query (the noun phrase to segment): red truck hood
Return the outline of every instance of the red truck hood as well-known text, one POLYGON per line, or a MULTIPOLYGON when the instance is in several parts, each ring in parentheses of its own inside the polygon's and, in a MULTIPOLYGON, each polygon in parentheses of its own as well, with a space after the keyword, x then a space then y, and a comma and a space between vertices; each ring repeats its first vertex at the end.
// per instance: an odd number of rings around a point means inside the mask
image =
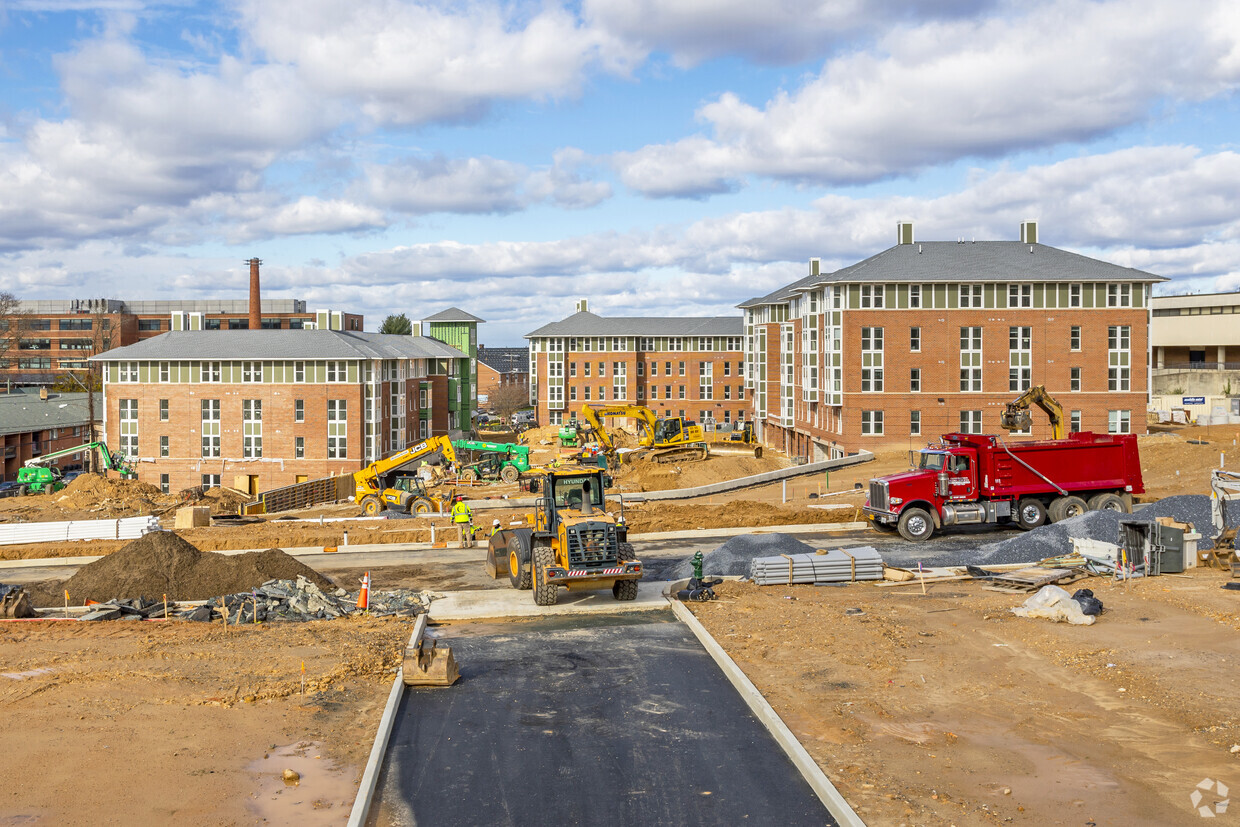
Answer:
POLYGON ((893 489, 899 486, 917 482, 923 480, 935 481, 937 477, 937 472, 929 470, 912 470, 883 476, 875 479, 888 483, 889 488, 893 489))

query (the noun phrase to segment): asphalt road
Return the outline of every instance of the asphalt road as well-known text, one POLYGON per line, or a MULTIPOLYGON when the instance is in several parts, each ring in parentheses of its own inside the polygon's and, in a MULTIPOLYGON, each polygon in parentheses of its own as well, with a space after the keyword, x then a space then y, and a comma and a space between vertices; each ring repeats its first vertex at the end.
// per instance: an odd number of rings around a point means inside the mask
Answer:
POLYGON ((687 628, 663 612, 631 616, 571 617, 502 624, 454 624, 438 631, 456 654, 463 677, 453 688, 408 689, 401 703, 380 780, 373 825, 727 825, 740 824, 820 825, 837 823, 687 628))

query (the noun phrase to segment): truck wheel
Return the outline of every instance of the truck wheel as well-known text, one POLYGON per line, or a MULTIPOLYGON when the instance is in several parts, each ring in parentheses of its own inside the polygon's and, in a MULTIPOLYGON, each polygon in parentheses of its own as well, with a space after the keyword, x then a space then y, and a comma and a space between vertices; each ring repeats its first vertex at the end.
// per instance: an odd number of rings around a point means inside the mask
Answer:
POLYGON ((543 606, 556 605, 558 594, 558 585, 546 582, 545 570, 554 564, 554 555, 552 549, 548 546, 538 546, 533 551, 533 576, 534 598, 536 605, 543 606))
POLYGON ((424 498, 416 498, 411 504, 410 512, 416 514, 429 514, 434 510, 430 501, 424 498))
POLYGON ((507 542, 510 582, 513 588, 519 590, 528 590, 532 588, 531 552, 527 541, 523 543, 521 535, 513 535, 507 542))
POLYGON ((1017 523, 1022 530, 1031 530, 1045 524, 1048 518, 1046 507, 1037 499, 1027 499, 1019 502, 1017 512, 1017 523))
POLYGON ((503 482, 508 483, 514 483, 518 480, 520 472, 514 465, 505 465, 500 472, 500 477, 503 482))
POLYGON ((377 516, 385 509, 380 500, 372 496, 368 496, 363 499, 362 506, 363 511, 366 516, 371 517, 377 516))
POLYGON ((461 471, 460 476, 460 481, 471 483, 477 481, 477 475, 474 469, 470 468, 466 468, 461 471))
POLYGON ((618 544, 618 561, 632 561, 637 559, 635 550, 632 544, 627 542, 622 542, 618 544))
POLYGON ((635 600, 638 593, 638 580, 618 580, 613 583, 612 589, 613 597, 617 600, 635 600))
POLYGON ((1095 495, 1089 499, 1088 504, 1089 510, 1106 510, 1121 513, 1129 513, 1130 509, 1123 497, 1113 493, 1105 493, 1095 495))
POLYGON ((934 531, 934 523, 932 517, 924 508, 908 508, 901 514, 898 524, 898 531, 903 538, 911 542, 917 542, 929 539, 934 531))
POLYGON ((29 487, 23 484, 18 490, 18 496, 25 496, 29 494, 29 487))
POLYGON ((1085 513, 1088 509, 1086 502, 1078 496, 1071 495, 1055 499, 1051 504, 1048 510, 1048 514, 1051 522, 1056 523, 1085 513))

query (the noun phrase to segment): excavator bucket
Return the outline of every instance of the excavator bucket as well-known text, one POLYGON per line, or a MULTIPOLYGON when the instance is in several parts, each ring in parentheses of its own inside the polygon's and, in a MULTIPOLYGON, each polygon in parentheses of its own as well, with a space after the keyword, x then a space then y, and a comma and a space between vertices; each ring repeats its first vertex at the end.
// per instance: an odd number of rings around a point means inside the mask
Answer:
POLYGON ((22 587, 5 587, 7 589, 0 598, 0 618, 16 619, 38 617, 37 613, 32 608, 28 594, 22 587))
POLYGON ((450 686, 461 676, 450 647, 439 647, 436 639, 428 649, 421 641, 417 647, 406 649, 403 665, 403 681, 406 686, 450 686))
POLYGON ((1028 410, 1015 410, 1009 409, 1001 412, 1001 427, 1010 431, 1019 431, 1028 430, 1032 424, 1032 418, 1028 410))

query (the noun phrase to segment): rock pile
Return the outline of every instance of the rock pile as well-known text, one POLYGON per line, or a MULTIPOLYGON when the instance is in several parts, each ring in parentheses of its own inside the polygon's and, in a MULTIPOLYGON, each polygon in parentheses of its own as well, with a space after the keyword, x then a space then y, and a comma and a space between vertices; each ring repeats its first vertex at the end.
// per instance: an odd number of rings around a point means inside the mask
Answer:
MULTIPOLYGON (((359 612, 356 604, 358 595, 339 588, 327 593, 303 576, 294 580, 271 580, 250 591, 216 597, 199 607, 182 612, 179 616, 184 619, 204 622, 227 613, 229 623, 248 623, 281 620, 301 622, 319 619, 333 619, 359 612)), ((430 602, 429 594, 410 590, 396 590, 372 595, 368 612, 373 616, 414 616, 428 611, 430 602)))

